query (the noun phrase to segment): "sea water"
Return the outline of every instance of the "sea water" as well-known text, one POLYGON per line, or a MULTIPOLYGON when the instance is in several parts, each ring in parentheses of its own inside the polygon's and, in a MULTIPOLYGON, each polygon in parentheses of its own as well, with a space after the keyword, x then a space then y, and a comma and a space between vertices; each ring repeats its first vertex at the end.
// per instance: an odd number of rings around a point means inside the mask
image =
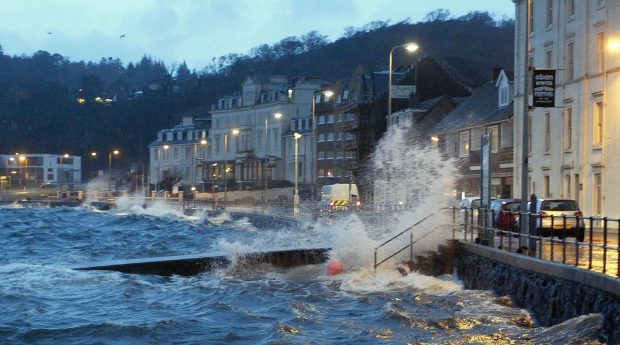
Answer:
MULTIPOLYGON (((450 237, 449 218, 440 208, 451 195, 456 168, 453 162, 445 160, 434 149, 410 144, 405 131, 395 130, 380 143, 362 182, 376 185, 375 204, 405 205, 408 210, 392 213, 371 209, 340 219, 333 225, 308 223, 290 227, 262 222, 253 224, 250 218, 228 214, 188 216, 164 202, 145 204, 144 200, 127 198, 119 200, 117 209, 105 212, 85 208, 26 208, 15 205, 0 206, 0 344, 396 344, 436 344, 595 343, 602 322, 601 315, 584 316, 550 328, 539 327, 529 311, 513 306, 509 297, 495 295, 491 292, 465 290, 456 276, 429 277, 414 272, 404 277, 394 269, 401 256, 373 270, 373 253, 376 246, 409 226, 430 215, 428 219, 414 229, 416 253, 433 249, 450 237), (241 263, 192 277, 137 275, 106 271, 76 271, 71 268, 104 261, 214 252, 225 252, 232 257, 252 250, 331 247, 330 256, 344 262, 346 273, 335 276, 327 276, 324 264, 281 269, 267 265, 245 266, 241 263), (381 221, 368 222, 377 214, 381 221)), ((394 249, 386 245, 386 254, 394 249)))

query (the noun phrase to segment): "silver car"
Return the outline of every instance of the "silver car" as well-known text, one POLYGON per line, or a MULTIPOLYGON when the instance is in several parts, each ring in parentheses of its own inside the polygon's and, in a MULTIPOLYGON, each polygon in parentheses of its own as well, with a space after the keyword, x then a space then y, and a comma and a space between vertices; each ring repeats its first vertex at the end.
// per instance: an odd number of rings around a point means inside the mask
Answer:
POLYGON ((536 203, 536 214, 531 216, 536 217, 536 232, 533 234, 544 236, 558 236, 559 238, 570 237, 575 237, 580 242, 584 240, 585 232, 585 223, 583 219, 583 215, 578 206, 576 200, 566 199, 538 199, 536 203))

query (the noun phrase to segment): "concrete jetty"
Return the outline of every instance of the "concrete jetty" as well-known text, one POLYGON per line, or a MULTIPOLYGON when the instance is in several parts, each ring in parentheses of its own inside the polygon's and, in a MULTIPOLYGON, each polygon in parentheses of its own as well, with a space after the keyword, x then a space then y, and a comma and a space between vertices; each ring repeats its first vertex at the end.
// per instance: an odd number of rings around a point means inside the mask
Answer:
MULTIPOLYGON (((190 276, 199 274, 215 268, 221 268, 229 266, 232 261, 231 255, 222 253, 206 253, 202 254, 137 259, 109 261, 75 268, 77 270, 109 270, 135 274, 148 274, 164 276, 178 275, 183 276, 190 276)), ((315 248, 309 249, 295 248, 271 251, 263 251, 239 254, 235 256, 237 262, 242 261, 244 265, 269 264, 278 267, 290 267, 323 263, 328 259, 329 248, 315 248)))

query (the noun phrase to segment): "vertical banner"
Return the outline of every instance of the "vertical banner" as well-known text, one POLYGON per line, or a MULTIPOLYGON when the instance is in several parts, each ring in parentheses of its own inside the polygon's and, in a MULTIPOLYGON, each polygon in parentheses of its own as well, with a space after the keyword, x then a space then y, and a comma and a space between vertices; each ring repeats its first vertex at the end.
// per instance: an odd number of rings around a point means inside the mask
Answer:
POLYGON ((534 69, 532 80, 533 107, 555 107, 555 92, 556 70, 550 69, 534 69))

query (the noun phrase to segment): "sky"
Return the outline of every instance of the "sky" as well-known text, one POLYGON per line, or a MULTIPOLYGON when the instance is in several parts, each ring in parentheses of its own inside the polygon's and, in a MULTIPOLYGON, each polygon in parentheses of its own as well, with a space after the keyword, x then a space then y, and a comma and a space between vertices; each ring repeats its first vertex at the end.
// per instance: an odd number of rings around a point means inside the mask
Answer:
POLYGON ((7 55, 30 55, 39 50, 60 54, 74 61, 98 61, 103 57, 120 58, 123 63, 138 62, 145 54, 165 62, 167 66, 185 61, 190 69, 202 70, 213 58, 231 53, 244 54, 263 43, 273 44, 286 37, 300 36, 315 29, 332 41, 342 36, 345 27, 359 27, 376 20, 396 23, 408 18, 414 22, 422 20, 427 13, 439 8, 448 9, 455 18, 471 11, 486 11, 498 17, 514 18, 514 3, 509 0, 264 0, 106 0, 102 1, 82 0, 0 0, 0 44, 7 55))

